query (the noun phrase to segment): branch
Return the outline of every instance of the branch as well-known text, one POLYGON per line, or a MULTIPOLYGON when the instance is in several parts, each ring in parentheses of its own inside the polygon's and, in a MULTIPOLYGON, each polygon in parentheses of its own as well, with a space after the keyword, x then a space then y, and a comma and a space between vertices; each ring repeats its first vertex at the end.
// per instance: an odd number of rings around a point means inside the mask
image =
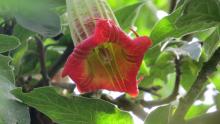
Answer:
POLYGON ((37 45, 39 57, 40 66, 41 70, 41 74, 43 79, 41 83, 43 84, 41 85, 48 86, 49 84, 49 79, 50 81, 47 71, 45 61, 45 51, 44 46, 40 38, 36 36, 35 35, 35 40, 37 45))
POLYGON ((60 56, 49 70, 48 73, 49 77, 52 78, 60 69, 61 68, 62 68, 68 57, 72 52, 74 48, 74 46, 72 45, 71 45, 67 46, 67 47, 63 54, 60 56))
POLYGON ((76 86, 76 85, 72 83, 62 82, 51 82, 51 85, 57 87, 64 89, 67 89, 69 93, 73 93, 76 86))
POLYGON ((140 100, 140 102, 143 106, 147 107, 151 107, 159 105, 167 104, 175 100, 176 100, 176 99, 178 95, 179 88, 180 82, 181 73, 180 64, 180 59, 175 58, 174 62, 175 64, 176 75, 175 84, 172 94, 166 98, 161 100, 153 101, 148 101, 140 100))
POLYGON ((179 105, 176 110, 174 114, 172 123, 174 124, 180 121, 183 121, 186 114, 189 109, 194 102, 200 94, 203 89, 206 85, 208 78, 211 74, 217 70, 216 67, 220 60, 220 48, 217 50, 216 50, 214 54, 208 62, 204 63, 202 68, 198 75, 197 79, 196 80, 189 91, 187 93, 184 98, 181 98, 180 101, 179 105))
POLYGON ((146 116, 147 118, 147 114, 144 110, 143 106, 142 106, 139 104, 135 103, 128 99, 127 99, 125 95, 123 95, 114 100, 109 96, 104 94, 102 94, 101 99, 102 99, 116 105, 121 109, 126 111, 130 111, 135 115, 142 120, 145 120, 146 116))
POLYGON ((162 97, 160 95, 155 92, 161 89, 161 86, 155 86, 148 88, 143 87, 139 86, 138 89, 141 91, 147 92, 158 97, 162 97))
POLYGON ((184 124, 219 124, 220 120, 219 116, 220 118, 220 111, 216 111, 216 112, 205 114, 201 116, 191 119, 185 122, 187 123, 184 124))
MULTIPOLYGON (((60 69, 61 67, 62 69, 63 65, 66 61, 68 57, 71 53, 73 49, 73 46, 71 45, 69 46, 68 46, 64 52, 57 60, 49 70, 48 72, 48 76, 51 78, 53 78, 53 77, 60 69)), ((44 79, 42 79, 37 83, 38 84, 33 87, 40 87, 45 86, 43 82, 44 82, 44 79)))

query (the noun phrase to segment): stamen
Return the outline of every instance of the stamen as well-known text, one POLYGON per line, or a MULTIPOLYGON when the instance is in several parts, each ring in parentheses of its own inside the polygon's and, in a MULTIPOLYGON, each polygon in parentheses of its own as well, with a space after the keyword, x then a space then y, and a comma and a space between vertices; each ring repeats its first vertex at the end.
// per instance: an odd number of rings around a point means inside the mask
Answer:
POLYGON ((138 33, 134 30, 131 28, 129 28, 131 32, 132 31, 135 35, 137 37, 139 37, 138 33))
POLYGON ((112 58, 111 54, 107 48, 98 48, 100 57, 101 57, 105 64, 107 64, 111 63, 112 59, 112 58))

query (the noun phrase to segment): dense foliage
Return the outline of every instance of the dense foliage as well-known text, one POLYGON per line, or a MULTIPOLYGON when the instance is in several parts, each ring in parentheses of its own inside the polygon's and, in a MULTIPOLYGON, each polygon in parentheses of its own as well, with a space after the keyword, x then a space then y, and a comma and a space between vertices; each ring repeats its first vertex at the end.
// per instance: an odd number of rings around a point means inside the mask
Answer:
POLYGON ((74 47, 68 26, 65 0, 0 0, 0 124, 110 124, 135 124, 134 115, 141 119, 136 123, 153 124, 219 124, 220 120, 220 67, 219 63, 220 59, 220 0, 106 0, 112 8, 121 27, 125 31, 129 34, 131 29, 137 29, 138 34, 143 35, 148 35, 153 42, 153 44, 145 56, 138 74, 138 79, 144 78, 139 84, 139 88, 140 92, 138 97, 133 98, 128 95, 123 93, 116 97, 113 92, 104 91, 100 91, 78 95, 75 89, 75 85, 68 79, 61 78, 61 71, 63 66, 74 47))

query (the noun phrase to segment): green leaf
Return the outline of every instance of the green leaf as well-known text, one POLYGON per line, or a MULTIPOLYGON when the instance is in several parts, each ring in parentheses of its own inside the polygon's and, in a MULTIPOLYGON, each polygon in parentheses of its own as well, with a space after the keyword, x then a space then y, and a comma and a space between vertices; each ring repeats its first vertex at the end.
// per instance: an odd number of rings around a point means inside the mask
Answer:
POLYGON ((181 84, 186 91, 188 91, 189 90, 196 79, 198 75, 198 73, 200 70, 203 64, 203 62, 197 62, 190 59, 185 59, 182 61, 181 72, 182 70, 181 77, 181 84))
POLYGON ((141 7, 140 11, 138 15, 139 15, 136 20, 136 24, 135 22, 134 26, 137 27, 137 31, 140 36, 143 35, 149 35, 153 27, 158 20, 158 18, 156 14, 157 13, 157 9, 153 3, 151 2, 153 1, 148 0, 144 3, 143 7, 141 7))
POLYGON ((46 37, 51 37, 55 36, 59 33, 60 33, 61 28, 59 16, 53 12, 49 10, 45 9, 39 9, 35 10, 32 10, 28 11, 16 13, 15 17, 18 24, 19 24, 25 28, 31 31, 36 32, 46 37))
MULTIPOLYGON (((158 55, 157 54, 157 58, 153 64, 150 63, 150 67, 149 65, 150 70, 148 75, 146 75, 142 82, 139 84, 144 87, 148 86, 152 84, 157 85, 161 85, 161 81, 163 82, 162 85, 165 85, 163 84, 168 82, 168 80, 167 75, 173 73, 175 71, 174 68, 173 60, 173 56, 167 52, 163 52, 165 53, 162 53, 158 55), (159 84, 155 82, 158 82, 157 80, 160 80, 159 83, 159 84), (162 68, 164 69, 161 69, 162 68), (161 73, 158 73, 159 72, 161 73), (156 78, 156 81, 155 80, 156 78)), ((152 59, 152 56, 153 58, 155 53, 154 52, 151 56, 148 52, 146 58, 148 59, 148 58, 152 59)), ((159 51, 158 49, 157 51, 159 51)), ((163 95, 165 95, 164 93, 163 95)))
POLYGON ((135 22, 140 11, 141 6, 142 7, 144 2, 140 2, 130 5, 126 6, 115 11, 115 15, 120 25, 123 29, 126 29, 132 26, 135 22))
POLYGON ((120 8, 120 7, 129 5, 137 3, 139 0, 116 0, 118 1, 112 0, 107 0, 107 1, 111 7, 111 8, 116 9, 120 8))
POLYGON ((6 13, 10 13, 11 16, 15 17, 17 23, 29 30, 40 34, 46 37, 51 37, 56 36, 59 32, 60 34, 61 26, 59 16, 54 12, 52 10, 53 7, 57 7, 59 5, 63 6, 62 5, 66 2, 62 3, 61 2, 63 1, 53 0, 52 4, 50 0, 21 0, 17 1, 11 0, 1 0, 0 3, 0 10, 2 9, 4 10, 5 8, 6 13))
POLYGON ((10 94, 10 90, 11 90, 15 87, 13 83, 14 83, 14 77, 12 69, 9 65, 9 62, 12 60, 8 57, 7 57, 0 55, 0 102, 0 122, 2 122, 4 124, 30 124, 30 118, 28 108, 24 105, 20 103, 17 102, 14 97, 10 94))
POLYGON ((96 99, 92 99, 74 96, 70 97, 65 97, 58 94, 56 92, 53 88, 49 87, 45 87, 41 88, 35 89, 32 92, 28 93, 23 93, 21 89, 17 89, 12 91, 12 93, 26 104, 35 108, 49 117, 55 122, 61 124, 115 124, 133 124, 131 116, 127 113, 119 110, 120 109, 115 108, 115 106, 107 102, 100 100, 96 99))
POLYGON ((185 117, 185 119, 188 119, 186 120, 191 119, 193 119, 191 118, 197 117, 201 115, 206 113, 206 112, 209 108, 211 106, 202 104, 200 105, 195 105, 191 106, 191 107, 188 111, 185 117))
POLYGON ((9 36, 1 34, 0 35, 0 53, 6 52, 12 50, 16 48, 20 45, 19 39, 17 39, 17 38, 13 36, 9 36))
POLYGON ((157 7, 158 8, 161 10, 164 10, 165 11, 169 9, 169 6, 167 6, 169 3, 169 1, 165 0, 152 0, 157 7))
POLYGON ((176 23, 177 26, 180 27, 181 27, 197 23, 197 24, 204 25, 208 25, 209 23, 218 24, 220 21, 220 4, 219 0, 194 0, 192 1, 187 1, 184 6, 184 8, 182 14, 178 19, 176 23))
MULTIPOLYGON (((192 0, 194 1, 190 1, 190 6, 185 7, 184 3, 184 7, 180 7, 174 12, 170 15, 166 17, 165 17, 158 22, 153 29, 150 36, 154 43, 154 45, 156 45, 161 42, 167 39, 168 38, 173 37, 177 38, 187 34, 207 29, 213 27, 217 26, 219 24, 220 20, 216 19, 220 17, 219 14, 220 10, 219 9, 219 3, 215 5, 213 5, 213 0, 211 0, 212 2, 210 2, 206 0, 202 0, 202 3, 198 0, 192 0), (208 10, 207 7, 210 9, 210 13, 207 13, 208 10), (207 14, 211 14, 208 17, 207 14), (189 13, 184 13, 186 11, 189 13), (189 14, 194 14, 196 15, 191 15, 189 14), (196 8, 193 7, 195 6, 196 8), (212 17, 217 17, 215 18, 212 17)), ((214 0, 216 1, 218 1, 219 0, 214 0)))
POLYGON ((3 83, 13 83, 14 81, 14 77, 12 68, 9 66, 9 62, 11 61, 11 58, 4 56, 0 54, 0 81, 1 85, 3 83))
POLYGON ((38 7, 39 9, 44 8, 46 8, 53 9, 57 7, 64 6, 65 4, 65 0, 36 0, 38 1, 34 0, 21 0, 17 1, 13 0, 1 0, 0 3, 0 14, 6 15, 9 16, 6 14, 14 15, 15 12, 18 11, 18 8, 22 8, 23 6, 23 11, 27 11, 25 10, 28 6, 30 8, 34 8, 38 7))
POLYGON ((168 16, 165 17, 158 22, 154 27, 150 35, 150 37, 152 40, 154 44, 155 45, 169 37, 171 37, 176 34, 173 33, 177 33, 180 31, 177 31, 178 29, 177 30, 174 23, 176 19, 177 19, 181 12, 181 8, 178 9, 174 12, 168 16))
POLYGON ((209 59, 215 51, 220 45, 220 27, 216 29, 204 42, 204 50, 206 55, 206 59, 209 60, 209 59))
POLYGON ((162 106, 157 108, 157 109, 150 113, 146 119, 144 124, 168 124, 169 121, 172 113, 172 107, 169 105, 165 105, 167 106, 162 106))
POLYGON ((22 64, 23 60, 22 58, 25 54, 27 52, 28 46, 28 39, 34 35, 36 34, 24 28, 19 25, 15 25, 13 32, 13 35, 20 39, 21 43, 21 44, 16 50, 13 55, 13 64, 15 67, 15 74, 18 78, 19 77, 19 73, 21 68, 22 68, 22 64))
POLYGON ((212 82, 215 86, 218 91, 220 91, 220 82, 219 84, 220 80, 220 70, 219 70, 213 74, 210 78, 210 82, 212 82))

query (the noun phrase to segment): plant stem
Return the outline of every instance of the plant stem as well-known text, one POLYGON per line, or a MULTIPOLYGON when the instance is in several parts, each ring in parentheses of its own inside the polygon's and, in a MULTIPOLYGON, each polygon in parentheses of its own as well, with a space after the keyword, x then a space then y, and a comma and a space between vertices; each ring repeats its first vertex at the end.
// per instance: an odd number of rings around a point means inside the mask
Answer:
POLYGON ((74 48, 74 46, 72 45, 68 46, 67 47, 63 54, 58 58, 49 70, 48 73, 49 77, 52 78, 60 69, 66 61, 68 57, 72 52, 74 48))
POLYGON ((161 89, 161 87, 159 86, 155 86, 147 88, 139 86, 138 89, 141 91, 143 91, 151 94, 158 97, 162 97, 160 95, 155 92, 161 89))
POLYGON ((143 106, 142 106, 139 104, 134 102, 130 99, 126 98, 126 96, 124 95, 121 96, 116 99, 113 100, 110 96, 103 94, 102 93, 101 99, 102 99, 118 106, 118 108, 119 108, 126 111, 130 111, 135 115, 142 120, 145 120, 147 116, 147 114, 144 110, 143 106))
POLYGON ((184 124, 219 124, 220 111, 216 111, 216 112, 205 114, 201 116, 191 119, 185 122, 187 123, 184 124))
POLYGON ((179 122, 183 121, 186 114, 189 109, 194 102, 200 94, 203 89, 206 85, 208 78, 211 74, 217 70, 216 67, 220 60, 220 47, 214 54, 208 62, 204 63, 204 64, 196 80, 189 91, 187 93, 184 97, 180 99, 180 102, 174 114, 172 124, 177 124, 175 123, 179 122))
POLYGON ((49 85, 49 81, 50 79, 48 75, 47 68, 46 70, 45 57, 45 51, 44 46, 41 39, 39 37, 35 36, 35 40, 37 45, 39 57, 40 66, 41 70, 41 73, 43 80, 42 82, 44 86, 48 86, 49 85))
MULTIPOLYGON (((68 57, 71 53, 74 47, 72 45, 68 45, 70 46, 67 46, 66 50, 64 52, 57 60, 49 70, 48 73, 48 77, 53 78, 53 77, 60 69, 66 61, 68 57)), ((40 87, 45 86, 43 82, 44 82, 44 79, 42 79, 37 83, 38 84, 33 87, 40 87)))
POLYGON ((175 58, 174 62, 175 64, 176 75, 175 84, 172 94, 166 98, 161 100, 152 101, 148 101, 140 100, 140 102, 143 106, 148 107, 152 107, 154 106, 166 104, 171 102, 175 100, 176 100, 176 99, 178 95, 179 88, 181 75, 181 72, 180 65, 181 67, 180 63, 180 59, 175 58))

